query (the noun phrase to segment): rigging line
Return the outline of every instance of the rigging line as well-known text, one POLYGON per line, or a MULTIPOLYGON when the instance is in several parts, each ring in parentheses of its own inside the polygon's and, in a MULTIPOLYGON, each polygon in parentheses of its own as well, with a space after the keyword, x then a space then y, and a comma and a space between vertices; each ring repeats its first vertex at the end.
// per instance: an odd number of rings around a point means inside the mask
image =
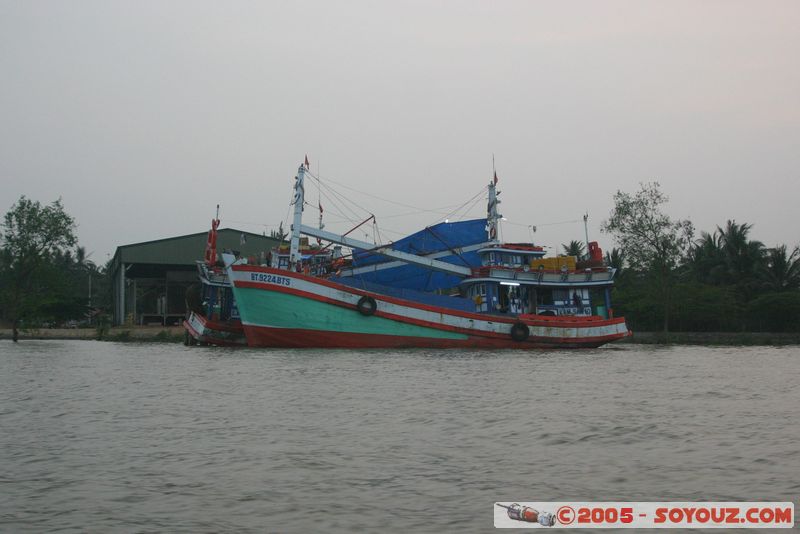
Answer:
POLYGON ((403 232, 401 232, 394 230, 383 228, 381 232, 393 234, 401 236, 406 236, 410 235, 410 234, 403 232))
POLYGON ((259 223, 247 221, 240 221, 225 219, 225 221, 230 223, 237 224, 252 226, 257 226, 267 228, 276 228, 280 225, 271 224, 259 223))
MULTIPOLYGON (((339 219, 337 218, 331 219, 327 219, 327 224, 334 225, 344 223, 348 223, 352 225, 356 223, 352 219, 344 218, 339 219)), ((380 227, 380 233, 387 233, 404 237, 410 234, 407 232, 401 232, 396 230, 388 229, 384 227, 380 227)), ((336 214, 342 216, 337 211, 336 214)))
POLYGON ((467 208, 465 209, 461 215, 458 215, 458 213, 454 214, 454 218, 464 218, 481 200, 483 200, 480 196, 476 195, 476 197, 472 204, 467 208))
MULTIPOLYGON (((335 200, 329 197, 323 192, 322 195, 326 202, 329 206, 329 212, 341 218, 337 222, 345 222, 351 225, 355 223, 353 218, 343 213, 342 212, 340 207, 335 200)), ((328 222, 330 225, 331 221, 329 218, 328 222)))
MULTIPOLYGON (((289 222, 289 216, 291 211, 291 207, 294 199, 294 190, 292 187, 291 192, 291 194, 290 201, 287 206, 287 210, 284 218, 282 222, 286 222, 286 227, 290 227, 289 222)), ((280 240, 281 239, 283 239, 283 232, 281 232, 280 240)), ((284 228, 284 233, 285 231, 285 226, 284 228)), ((279 227, 280 229, 280 224, 279 227)))
POLYGON ((450 213, 449 212, 448 217, 456 214, 462 210, 467 204, 472 203, 473 206, 480 198, 484 192, 487 188, 487 186, 483 186, 480 190, 450 213))
POLYGON ((368 213, 369 211, 345 196, 341 194, 333 188, 321 182, 317 182, 331 195, 335 196, 340 201, 342 205, 347 207, 353 214, 357 213, 352 209, 355 208, 368 213))
MULTIPOLYGON (((318 181, 323 187, 333 195, 335 195, 344 206, 349 207, 345 202, 353 205, 359 209, 369 213, 367 210, 348 198, 343 196, 334 189, 315 176, 311 175, 313 179, 318 181)), ((471 209, 480 200, 480 196, 487 187, 482 187, 479 191, 469 199, 463 203, 443 207, 457 206, 457 211, 466 206, 471 201, 473 201, 471 206, 467 210, 471 209)), ((378 227, 378 238, 382 240, 381 232, 386 232, 402 236, 407 234, 378 227)), ((424 210, 417 208, 414 213, 417 213, 431 210, 424 210)), ((344 217, 349 221, 354 222, 341 212, 338 214, 344 217)), ((354 215, 359 216, 350 209, 347 209, 354 215)), ((326 198, 332 201, 331 197, 325 194, 326 198)), ((337 208, 341 209, 341 206, 334 204, 337 208)), ((373 239, 376 237, 373 234, 373 239)))
MULTIPOLYGON (((345 237, 360 227, 367 222, 371 220, 375 221, 375 219, 374 215, 370 214, 370 217, 362 221, 342 235, 342 237, 345 237)), ((320 252, 328 248, 332 244, 333 244, 331 241, 330 243, 321 249, 320 252)))
MULTIPOLYGON (((571 220, 555 222, 546 223, 538 224, 533 225, 534 226, 539 227, 559 225, 563 224, 576 223, 581 221, 577 220, 571 220)), ((516 226, 527 227, 532 225, 518 223, 514 223, 506 220, 504 224, 508 224, 516 226)))
POLYGON ((376 243, 381 244, 382 244, 382 238, 379 226, 378 225, 377 221, 374 216, 373 219, 373 240, 378 242, 376 243))
MULTIPOLYGON (((478 200, 482 194, 487 187, 483 186, 478 192, 463 203, 455 210, 446 215, 444 219, 447 219, 455 213, 459 212, 463 207, 474 200, 477 203, 476 196, 478 200)), ((434 224, 438 224, 439 220, 437 220, 427 225, 432 227, 434 224)))
POLYGON ((317 179, 318 183, 330 194, 336 196, 339 200, 342 206, 346 207, 350 212, 356 219, 360 219, 364 215, 360 215, 353 210, 348 204, 349 204, 362 211, 367 214, 371 213, 370 211, 364 208, 353 201, 342 195, 334 189, 329 186, 321 181, 322 180, 317 179))
POLYGON ((471 267, 471 266, 462 255, 461 253, 457 251, 446 242, 429 227, 427 227, 426 230, 445 246, 450 252, 459 257, 459 258, 467 267, 471 267))
MULTIPOLYGON (((375 195, 359 190, 326 177, 324 180, 333 183, 357 193, 393 204, 421 211, 435 212, 439 210, 448 208, 452 206, 445 206, 438 208, 420 208, 417 206, 407 204, 375 195)), ((322 180, 317 177, 312 174, 315 179, 322 180)))
MULTIPOLYGON (((347 222, 351 222, 351 220, 344 218, 338 218, 334 217, 332 218, 326 217, 325 221, 327 225, 328 224, 338 224, 347 222)), ((340 215, 342 214, 336 213, 333 214, 341 216, 340 215)))
POLYGON ((325 190, 321 189, 320 191, 324 198, 333 206, 333 210, 340 216, 344 218, 352 224, 361 219, 361 217, 351 209, 346 206, 341 204, 341 201, 328 194, 325 190), (349 211, 352 216, 348 216, 344 211, 349 211))
POLYGON ((369 214, 369 211, 350 199, 345 196, 341 194, 333 188, 326 184, 319 178, 311 174, 312 179, 316 180, 317 184, 321 187, 325 187, 326 190, 331 194, 336 196, 343 204, 347 203, 351 204, 355 207, 369 214))
MULTIPOLYGON (((486 186, 481 187, 477 193, 463 203, 450 205, 435 209, 422 209, 415 206, 409 206, 406 204, 388 200, 381 197, 363 192, 335 181, 335 180, 324 179, 338 184, 346 188, 368 196, 404 206, 415 208, 414 213, 421 213, 425 212, 442 214, 442 211, 434 211, 456 206, 455 212, 459 211, 472 201, 472 205, 469 206, 465 212, 471 210, 480 199, 481 194, 486 190, 486 186)), ((322 185, 332 193, 337 195, 344 202, 345 200, 362 210, 368 213, 370 212, 358 204, 346 197, 344 197, 327 184, 323 183, 325 181, 310 173, 309 174, 322 185)), ((405 235, 398 232, 390 232, 399 235, 405 235)), ((392 217, 396 216, 388 216, 387 218, 392 217)))
MULTIPOLYGON (((413 211, 396 214, 388 215, 382 215, 382 219, 387 219, 403 217, 423 213, 433 213, 444 216, 448 215, 448 212, 440 211, 428 210, 424 210, 421 209, 413 211)), ((463 205, 454 205, 443 207, 445 208, 460 207, 463 205)))
POLYGON ((350 225, 355 224, 365 216, 360 214, 345 204, 335 196, 329 195, 323 192, 327 201, 333 203, 339 215, 345 218, 350 225))
MULTIPOLYGON (((318 202, 320 210, 320 217, 322 217, 321 197, 321 186, 319 182, 319 180, 317 180, 318 191, 318 202)), ((318 163, 318 175, 319 173, 319 161, 318 163)))

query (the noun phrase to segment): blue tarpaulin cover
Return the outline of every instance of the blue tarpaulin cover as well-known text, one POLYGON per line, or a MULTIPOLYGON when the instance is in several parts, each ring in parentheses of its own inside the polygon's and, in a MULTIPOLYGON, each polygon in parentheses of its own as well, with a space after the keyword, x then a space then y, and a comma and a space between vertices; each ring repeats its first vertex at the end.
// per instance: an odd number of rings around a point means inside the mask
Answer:
MULTIPOLYGON (((439 223, 394 242, 391 247, 396 250, 423 256, 444 251, 487 242, 486 218, 464 221, 439 223)), ((445 273, 433 271, 416 265, 403 264, 399 266, 361 273, 355 276, 364 281, 401 288, 406 288, 421 291, 432 291, 454 287, 462 278, 445 273)), ((356 249, 353 254, 353 267, 356 268, 396 261, 378 254, 356 249)), ((457 265, 472 267, 480 267, 480 259, 476 251, 460 253, 437 258, 441 261, 457 265)))

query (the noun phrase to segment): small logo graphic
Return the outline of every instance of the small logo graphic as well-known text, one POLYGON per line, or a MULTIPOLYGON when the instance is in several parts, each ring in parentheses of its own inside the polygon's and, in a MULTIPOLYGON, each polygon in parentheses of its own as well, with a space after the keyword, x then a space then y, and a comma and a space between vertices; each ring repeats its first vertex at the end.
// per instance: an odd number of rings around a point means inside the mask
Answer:
POLYGON ((529 523, 537 523, 543 526, 552 527, 555 523, 555 517, 552 513, 546 512, 540 512, 535 509, 515 503, 508 506, 498 503, 495 505, 507 510, 507 514, 510 519, 529 523))
POLYGON ((570 506, 562 506, 556 511, 556 516, 560 524, 565 525, 569 525, 573 523, 575 519, 576 515, 575 510, 570 506))

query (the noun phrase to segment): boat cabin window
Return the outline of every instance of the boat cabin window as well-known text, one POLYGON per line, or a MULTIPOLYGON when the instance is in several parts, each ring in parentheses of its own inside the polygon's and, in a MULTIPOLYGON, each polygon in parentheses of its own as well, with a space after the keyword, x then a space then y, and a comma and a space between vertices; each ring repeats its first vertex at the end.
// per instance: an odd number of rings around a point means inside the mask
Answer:
POLYGON ((562 305, 567 304, 570 299, 569 289, 552 289, 552 298, 555 304, 559 304, 562 305))
POLYGON ((470 286, 467 292, 469 298, 475 302, 475 310, 479 312, 488 310, 487 293, 486 284, 482 283, 470 286))
POLYGON ((478 284, 475 284, 469 287, 468 292, 468 296, 472 297, 480 295, 481 296, 486 296, 486 284, 482 283, 478 284))
POLYGON ((591 302, 589 289, 583 288, 538 288, 536 291, 536 305, 537 309, 536 313, 548 315, 591 315, 591 302))
POLYGON ((525 255, 503 252, 490 252, 485 255, 483 260, 485 265, 501 265, 509 267, 521 267, 527 264, 525 255))
POLYGON ((537 305, 553 305, 553 290, 549 288, 541 288, 536 290, 537 300, 537 305))

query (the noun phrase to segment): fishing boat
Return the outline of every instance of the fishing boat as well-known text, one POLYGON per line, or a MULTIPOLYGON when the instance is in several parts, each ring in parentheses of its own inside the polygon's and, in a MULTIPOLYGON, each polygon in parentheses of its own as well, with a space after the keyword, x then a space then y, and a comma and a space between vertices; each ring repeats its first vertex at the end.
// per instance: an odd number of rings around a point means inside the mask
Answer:
MULTIPOLYGON (((603 255, 594 242, 591 248, 594 261, 583 267, 564 265, 556 269, 545 264, 543 249, 532 244, 502 244, 497 240, 499 220, 496 179, 489 182, 485 243, 477 249, 479 263, 466 261, 460 264, 440 260, 435 254, 419 255, 388 245, 380 246, 302 224, 306 166, 301 164, 294 182, 294 214, 288 258, 285 268, 234 262, 227 269, 248 345, 259 347, 280 347, 403 348, 407 347, 517 349, 597 347, 630 335, 623 317, 614 317, 609 298, 615 270, 595 261, 603 255), (340 272, 314 275, 303 269, 299 245, 301 234, 384 257, 388 260, 454 276, 460 281, 446 294, 373 282, 340 272)), ((459 249, 447 248, 452 255, 459 256, 459 249)))
POLYGON ((219 261, 216 247, 217 241, 217 231, 220 221, 218 216, 212 220, 207 240, 204 259, 196 262, 198 273, 199 286, 192 287, 187 293, 187 316, 183 323, 185 331, 184 344, 189 345, 246 346, 247 341, 234 298, 230 281, 225 268, 225 261, 230 264, 238 259, 232 254, 222 254, 223 262, 219 261))

